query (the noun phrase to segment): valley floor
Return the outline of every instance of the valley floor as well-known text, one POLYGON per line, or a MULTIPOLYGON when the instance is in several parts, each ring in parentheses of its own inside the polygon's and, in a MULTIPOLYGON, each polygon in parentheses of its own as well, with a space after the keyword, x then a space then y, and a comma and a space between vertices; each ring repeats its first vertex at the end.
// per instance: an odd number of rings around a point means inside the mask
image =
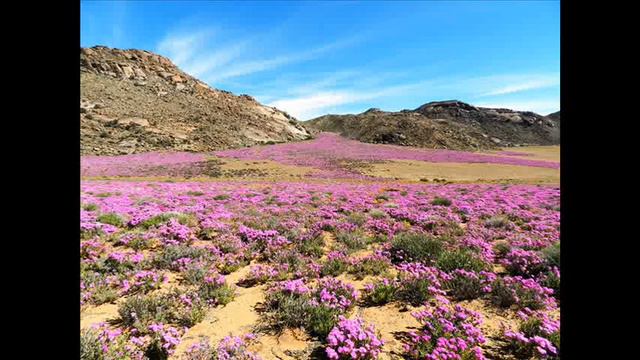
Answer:
POLYGON ((406 355, 406 346, 423 345, 431 351, 444 351, 434 332, 431 340, 410 341, 410 331, 424 331, 415 311, 435 308, 434 301, 452 315, 456 304, 476 313, 483 320, 458 319, 442 337, 458 337, 469 347, 446 350, 472 358, 472 347, 491 359, 512 359, 533 356, 553 358, 559 344, 554 341, 559 323, 559 147, 521 147, 486 153, 470 153, 363 144, 327 134, 306 142, 262 146, 207 154, 161 153, 103 157, 88 156, 82 158, 81 215, 81 329, 99 326, 102 341, 109 338, 110 350, 135 358, 156 341, 175 359, 196 359, 186 357, 189 347, 203 339, 215 347, 228 336, 256 335, 244 349, 266 359, 295 359, 324 358, 327 334, 320 336, 311 321, 319 308, 373 325, 384 344, 378 357, 382 359, 399 359, 406 355), (299 316, 305 322, 273 332, 274 321, 284 310, 273 301, 276 292, 306 304, 299 316), (395 293, 382 303, 372 304, 371 299, 382 280, 393 284, 395 293), (540 321, 534 335, 522 328, 526 319, 540 321), (309 289, 297 294, 284 285, 309 289), (468 333, 477 328, 482 339, 468 333), (425 249, 427 242, 439 250, 425 249), (228 290, 233 294, 228 300, 223 294, 228 290))

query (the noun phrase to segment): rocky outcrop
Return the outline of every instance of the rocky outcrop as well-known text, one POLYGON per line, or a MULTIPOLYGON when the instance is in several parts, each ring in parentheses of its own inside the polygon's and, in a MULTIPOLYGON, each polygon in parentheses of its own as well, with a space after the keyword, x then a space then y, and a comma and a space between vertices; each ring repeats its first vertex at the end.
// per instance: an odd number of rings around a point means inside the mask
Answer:
POLYGON ((550 145, 559 143, 559 120, 529 112, 523 112, 506 109, 495 109, 478 107, 456 100, 427 103, 413 110, 404 110, 397 112, 387 112, 374 108, 357 115, 326 115, 306 122, 308 128, 314 131, 326 131, 335 132, 350 138, 372 143, 384 143, 432 148, 467 150, 493 149, 499 147, 527 145, 550 145))
POLYGON ((81 48, 80 55, 81 87, 80 119, 81 125, 81 154, 111 155, 163 150, 192 151, 208 151, 267 143, 275 143, 308 139, 312 136, 296 119, 273 107, 264 106, 248 95, 237 96, 227 91, 215 89, 179 69, 169 59, 145 50, 123 50, 98 46, 90 48, 81 48))

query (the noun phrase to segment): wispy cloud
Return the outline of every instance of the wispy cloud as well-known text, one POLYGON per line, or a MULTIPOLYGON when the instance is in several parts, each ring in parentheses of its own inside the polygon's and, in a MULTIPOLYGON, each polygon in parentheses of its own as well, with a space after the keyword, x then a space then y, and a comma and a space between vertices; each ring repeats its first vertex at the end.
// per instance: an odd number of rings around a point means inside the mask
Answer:
POLYGON ((503 95, 521 92, 531 90, 545 88, 559 85, 559 75, 545 75, 535 76, 535 75, 517 82, 513 82, 478 95, 481 97, 503 95))
MULTIPOLYGON (((320 79, 316 82, 298 85, 279 98, 270 97, 262 101, 268 101, 271 105, 282 109, 303 121, 329 112, 344 113, 345 105, 362 104, 361 108, 380 107, 377 103, 394 97, 400 99, 417 99, 418 103, 408 105, 404 108, 414 108, 425 102, 436 100, 457 99, 470 102, 476 105, 491 107, 505 107, 521 110, 543 113, 548 110, 554 111, 559 108, 559 100, 553 98, 540 100, 520 101, 504 98, 505 95, 550 86, 554 80, 553 75, 538 76, 538 80, 527 80, 536 77, 531 75, 499 75, 467 78, 458 76, 442 77, 407 83, 391 78, 392 81, 379 83, 374 86, 362 86, 363 81, 357 79, 375 79, 378 74, 361 73, 356 77, 350 77, 348 82, 355 85, 349 85, 344 81, 335 86, 323 87, 333 82, 320 79), (490 96, 494 97, 491 102, 478 103, 473 99, 490 96), (528 81, 516 84, 513 79, 523 79, 528 81), (313 90, 308 92, 299 90, 313 90)), ((384 72, 380 76, 384 78, 384 72)))
POLYGON ((211 84, 220 81, 275 69, 291 64, 314 60, 330 52, 345 48, 362 40, 362 36, 347 37, 321 46, 301 50, 296 52, 281 54, 270 57, 256 59, 253 54, 256 50, 258 44, 263 46, 267 39, 274 34, 269 33, 237 39, 230 39, 225 43, 219 43, 220 38, 225 38, 224 34, 217 35, 213 29, 202 29, 169 33, 157 46, 157 51, 167 56, 185 71, 211 84))
POLYGON ((315 59, 326 53, 346 47, 355 43, 359 40, 359 36, 346 39, 340 40, 326 45, 293 53, 263 59, 246 61, 233 65, 224 71, 219 73, 213 74, 207 80, 213 82, 235 77, 244 76, 259 72, 275 69, 286 65, 315 59))
POLYGON ((191 33, 185 33, 171 34, 165 37, 157 46, 158 51, 171 58, 174 63, 181 65, 190 60, 205 45, 206 41, 211 39, 215 35, 215 31, 212 29, 204 29, 199 31, 191 33))
POLYGON ((327 113, 334 112, 338 106, 363 102, 390 96, 396 96, 416 89, 425 86, 425 82, 416 83, 393 86, 383 87, 371 91, 352 89, 340 91, 330 91, 296 97, 280 99, 269 103, 269 105, 287 111, 288 113, 301 120, 307 120, 327 113))

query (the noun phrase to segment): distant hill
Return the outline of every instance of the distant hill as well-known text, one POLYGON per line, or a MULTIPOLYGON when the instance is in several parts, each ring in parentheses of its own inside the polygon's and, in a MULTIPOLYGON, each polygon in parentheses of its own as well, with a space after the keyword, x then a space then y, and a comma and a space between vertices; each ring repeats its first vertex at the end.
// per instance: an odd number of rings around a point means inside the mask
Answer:
POLYGON ((237 96, 226 91, 211 88, 204 83, 182 71, 166 58, 148 51, 113 49, 101 46, 80 49, 81 92, 80 116, 81 132, 81 154, 124 154, 163 150, 190 151, 208 151, 268 143, 308 139, 311 135, 296 119, 275 108, 262 105, 248 95, 237 96))
POLYGON ((558 111, 547 115, 547 117, 552 119, 556 121, 560 121, 560 111, 558 111))
POLYGON ((338 115, 326 115, 304 122, 305 126, 313 132, 325 131, 338 133, 346 137, 370 143, 384 143, 442 149, 471 150, 493 149, 498 147, 528 145, 546 145, 559 144, 560 130, 558 120, 530 112, 523 112, 504 109, 497 109, 477 107, 456 100, 427 103, 413 110, 404 110, 397 112, 388 112, 375 108, 370 109, 360 114, 338 115))

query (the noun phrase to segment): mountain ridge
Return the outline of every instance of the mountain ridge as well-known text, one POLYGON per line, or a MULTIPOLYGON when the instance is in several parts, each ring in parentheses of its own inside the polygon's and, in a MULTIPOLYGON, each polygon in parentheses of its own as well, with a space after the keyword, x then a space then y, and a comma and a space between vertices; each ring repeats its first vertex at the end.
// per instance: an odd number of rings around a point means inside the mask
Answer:
POLYGON ((80 49, 81 92, 80 116, 81 132, 81 154, 104 155, 128 154, 162 150, 202 152, 263 144, 302 140, 312 138, 308 130, 293 117, 281 110, 261 104, 249 95, 235 95, 230 92, 210 87, 205 83, 181 70, 167 58, 149 51, 133 49, 124 50, 102 46, 80 49))
POLYGON ((414 109, 406 109, 394 112, 371 108, 361 113, 340 115, 328 114, 303 122, 313 132, 327 131, 338 133, 345 137, 370 143, 384 143, 431 148, 462 150, 483 150, 501 147, 529 145, 552 145, 559 144, 560 129, 559 118, 547 117, 528 111, 516 111, 508 109, 478 107, 458 100, 428 102, 414 109))

